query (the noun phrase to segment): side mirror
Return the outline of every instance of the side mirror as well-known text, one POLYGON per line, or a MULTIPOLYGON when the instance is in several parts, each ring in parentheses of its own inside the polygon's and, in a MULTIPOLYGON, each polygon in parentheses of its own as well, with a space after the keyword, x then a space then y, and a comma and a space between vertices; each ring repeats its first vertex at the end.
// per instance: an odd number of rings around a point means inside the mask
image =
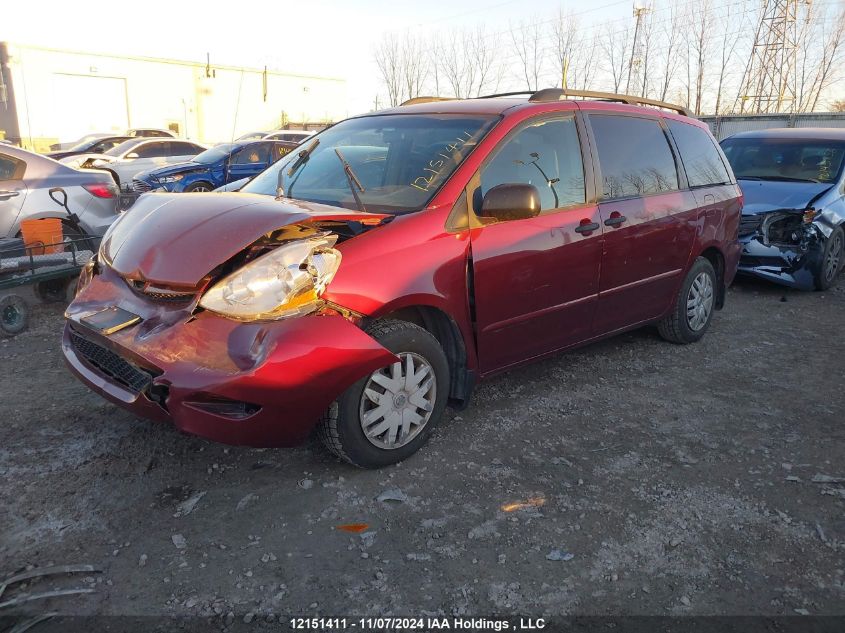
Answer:
POLYGON ((508 183, 495 186, 489 190, 483 199, 479 216, 493 218, 500 221, 524 219, 535 217, 540 213, 541 207, 539 191, 533 185, 521 183, 508 183))
POLYGON ((131 152, 125 155, 125 159, 130 160, 138 159, 140 155, 136 152, 131 152))

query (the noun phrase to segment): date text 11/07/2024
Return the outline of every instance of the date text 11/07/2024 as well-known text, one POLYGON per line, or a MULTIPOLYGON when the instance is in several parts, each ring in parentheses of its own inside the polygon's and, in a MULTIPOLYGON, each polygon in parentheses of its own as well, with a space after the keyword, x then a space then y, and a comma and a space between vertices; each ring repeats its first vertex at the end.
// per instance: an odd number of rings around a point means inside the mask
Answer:
POLYGON ((446 617, 359 617, 355 618, 339 617, 294 617, 289 620, 290 627, 295 630, 328 631, 354 630, 407 631, 457 630, 468 631, 498 631, 511 630, 520 631, 541 630, 546 627, 546 621, 541 618, 526 618, 506 619, 446 617))

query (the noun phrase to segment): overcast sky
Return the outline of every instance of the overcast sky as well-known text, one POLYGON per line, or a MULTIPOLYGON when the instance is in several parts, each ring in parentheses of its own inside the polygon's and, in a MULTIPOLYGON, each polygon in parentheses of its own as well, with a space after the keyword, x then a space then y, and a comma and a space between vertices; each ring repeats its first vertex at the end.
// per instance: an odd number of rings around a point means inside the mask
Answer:
POLYGON ((348 114, 370 110, 381 85, 373 59, 373 48, 385 32, 418 29, 444 31, 483 24, 489 32, 506 31, 512 22, 551 19, 561 7, 581 15, 582 22, 631 19, 633 0, 595 0, 591 3, 551 0, 315 0, 296 2, 281 0, 252 0, 244 3, 179 0, 112 1, 107 3, 78 2, 73 0, 1 0, 0 5, 0 40, 86 51, 204 61, 208 51, 213 63, 270 67, 283 71, 344 78, 348 82, 348 114))

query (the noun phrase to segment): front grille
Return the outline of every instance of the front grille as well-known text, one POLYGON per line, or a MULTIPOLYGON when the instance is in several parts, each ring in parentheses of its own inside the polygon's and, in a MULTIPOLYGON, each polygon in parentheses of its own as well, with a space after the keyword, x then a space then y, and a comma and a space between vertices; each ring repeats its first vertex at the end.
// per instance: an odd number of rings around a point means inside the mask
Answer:
POLYGON ((144 181, 136 179, 133 179, 132 184, 132 188, 134 192, 138 193, 142 193, 150 191, 152 189, 151 185, 144 181))
POLYGON ((93 342, 81 336, 71 328, 70 333, 71 342, 75 350, 79 354, 89 363, 113 380, 137 394, 143 392, 150 386, 152 379, 151 374, 136 367, 112 351, 93 342))
POLYGON ((176 303, 186 303, 192 301, 198 293, 194 290, 186 291, 181 291, 158 287, 150 285, 143 281, 135 280, 126 280, 132 289, 138 294, 147 298, 157 301, 176 303))
POLYGON ((739 236, 742 237, 754 234, 760 229, 763 221, 763 217, 758 215, 743 215, 741 217, 739 231, 739 236))

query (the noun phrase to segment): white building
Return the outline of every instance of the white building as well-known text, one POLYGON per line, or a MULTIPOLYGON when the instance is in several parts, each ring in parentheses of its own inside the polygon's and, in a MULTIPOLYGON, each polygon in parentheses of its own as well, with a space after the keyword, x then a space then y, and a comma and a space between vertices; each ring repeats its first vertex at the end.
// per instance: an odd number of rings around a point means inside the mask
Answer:
POLYGON ((88 133, 121 133, 130 128, 148 127, 172 129, 180 136, 208 143, 226 141, 250 131, 330 123, 345 117, 346 85, 342 79, 294 75, 260 69, 152 58, 87 53, 0 42, 0 134, 27 147, 44 151, 51 143, 72 141, 88 133))

